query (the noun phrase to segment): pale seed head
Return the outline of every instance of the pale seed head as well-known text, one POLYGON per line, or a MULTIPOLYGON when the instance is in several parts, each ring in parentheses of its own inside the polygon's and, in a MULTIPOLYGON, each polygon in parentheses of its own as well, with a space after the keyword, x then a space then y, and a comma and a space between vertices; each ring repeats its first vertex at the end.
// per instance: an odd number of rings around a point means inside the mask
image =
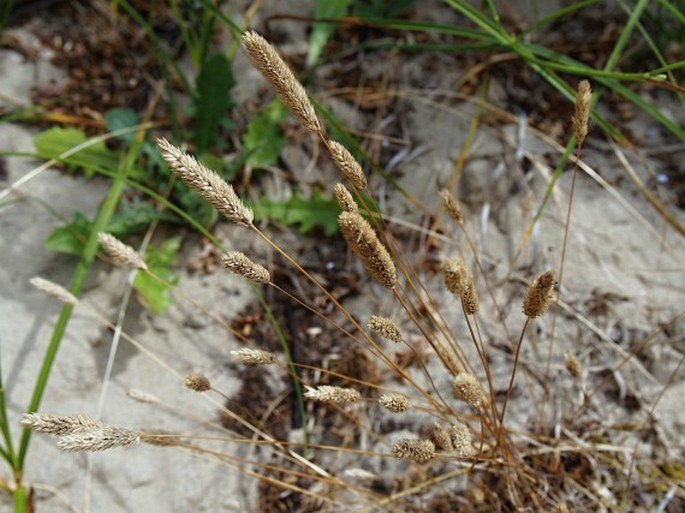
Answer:
POLYGON ((458 422, 453 424, 450 432, 451 438, 456 455, 460 457, 468 457, 474 454, 475 450, 471 441, 471 434, 467 426, 462 423, 458 422))
POLYGON ((366 177, 360 165, 345 146, 335 141, 329 141, 329 148, 331 157, 338 168, 348 182, 358 189, 363 190, 367 188, 367 182, 366 177))
POLYGON ((21 425, 30 430, 35 432, 59 436, 81 431, 87 431, 104 426, 101 421, 80 415, 70 416, 57 416, 34 413, 24 414, 21 421, 21 425))
POLYGON ((376 334, 386 339, 396 343, 400 343, 404 341, 401 331, 394 321, 388 318, 374 315, 367 320, 367 327, 376 334))
POLYGON ((349 190, 342 184, 339 183, 334 186, 334 193, 337 202, 341 209, 341 210, 349 212, 358 212, 358 206, 349 190))
POLYGON ((120 447, 129 447, 136 444, 140 441, 140 433, 128 429, 104 425, 87 431, 74 432, 60 437, 57 442, 57 447, 65 451, 76 452, 89 452, 100 451, 120 447))
POLYGON ((402 439, 395 443, 392 448, 392 452, 397 458, 404 459, 420 463, 424 463, 429 461, 435 457, 435 445, 430 440, 410 439, 402 439))
POLYGON ((381 395, 378 400, 381 405, 386 409, 393 413, 401 413, 406 411, 410 408, 410 403, 409 399, 406 395, 399 393, 387 393, 381 395))
POLYGON ((106 252, 112 259, 115 264, 119 266, 146 271, 148 268, 142 256, 133 248, 125 244, 109 233, 100 232, 98 235, 98 241, 106 252))
POLYGON ((30 280, 31 285, 38 290, 62 302, 63 303, 75 306, 80 302, 76 297, 63 287, 51 281, 39 277, 35 277, 30 280))
POLYGON ((440 450, 449 452, 454 449, 451 438, 449 434, 439 423, 435 423, 433 431, 433 440, 436 448, 440 450))
POLYGON ((314 388, 308 387, 304 395, 306 397, 320 402, 337 403, 351 403, 359 401, 361 397, 360 393, 353 389, 327 385, 321 385, 314 388))
POLYGON ((258 283, 270 283, 271 279, 269 271, 264 267, 248 258, 244 253, 236 251, 231 251, 221 255, 221 261, 226 268, 235 273, 258 283))
POLYGON ((441 198, 443 206, 450 217, 456 222, 460 225, 464 225, 463 215, 458 201, 448 189, 443 189, 440 193, 441 198))
POLYGON ((488 399, 479 380, 474 376, 467 372, 462 372, 455 377, 453 383, 453 393, 456 398, 465 402, 476 409, 486 405, 488 403, 488 399))
POLYGON ((466 315, 472 315, 478 312, 479 308, 479 297, 475 287, 473 276, 470 271, 465 265, 462 259, 458 257, 454 257, 447 260, 443 263, 443 271, 445 284, 448 290, 454 294, 459 294, 466 315))
POLYGON ((582 365, 576 356, 571 353, 567 353, 565 357, 565 366, 567 370, 571 376, 577 379, 581 376, 582 372, 582 365))
POLYGON ((276 356, 271 352, 257 349, 247 348, 243 348, 230 352, 242 363, 253 365, 262 365, 275 363, 277 360, 276 356))
POLYGON ((553 290, 555 285, 555 275, 553 271, 547 271, 537 277, 529 287, 523 302, 523 313, 531 319, 541 316, 547 309, 552 299, 553 290))

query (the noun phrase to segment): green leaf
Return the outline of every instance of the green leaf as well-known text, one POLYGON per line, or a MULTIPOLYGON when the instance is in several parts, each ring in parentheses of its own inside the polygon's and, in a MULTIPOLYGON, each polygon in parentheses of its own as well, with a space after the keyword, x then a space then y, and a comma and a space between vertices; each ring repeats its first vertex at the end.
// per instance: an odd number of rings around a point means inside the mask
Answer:
POLYGON ((74 213, 74 219, 71 223, 55 228, 44 243, 46 250, 76 255, 81 255, 85 247, 85 244, 92 228, 93 222, 88 220, 81 212, 74 213))
POLYGON ((79 151, 65 158, 60 159, 60 155, 89 140, 86 135, 81 129, 55 127, 38 134, 34 139, 34 144, 39 157, 47 160, 52 159, 58 159, 67 165, 70 170, 82 169, 88 179, 99 169, 116 170, 120 159, 118 153, 108 149, 103 141, 93 142, 79 151))
MULTIPOLYGON (((106 112, 105 119, 107 129, 111 132, 122 129, 134 127, 140 124, 140 119, 137 113, 133 109, 127 108, 115 108, 106 112)), ((134 140, 136 136, 135 132, 129 132, 119 136, 119 139, 126 144, 131 144, 134 140)))
POLYGON ((247 156, 246 163, 256 168, 269 166, 275 163, 285 143, 285 138, 279 124, 287 118, 287 110, 279 100, 274 100, 258 113, 249 123, 243 137, 243 143, 247 156))
MULTIPOLYGON (((309 40, 309 50, 307 58, 307 66, 310 67, 316 63, 326 44, 336 29, 336 24, 325 22, 314 23, 309 40)), ((351 3, 351 0, 317 0, 315 10, 315 19, 335 18, 345 16, 351 3)))
POLYGON ((193 108, 195 115, 195 125, 191 135, 197 147, 196 153, 203 154, 216 143, 219 135, 219 127, 227 116, 227 112, 233 103, 230 94, 230 90, 235 84, 230 61, 222 54, 218 53, 206 60, 196 80, 196 93, 193 103, 193 108))
POLYGON ((255 214, 255 220, 269 219, 277 221, 287 225, 299 225, 300 232, 304 233, 316 227, 321 228, 326 236, 330 237, 338 231, 337 215, 341 212, 336 200, 324 198, 319 191, 314 191, 311 199, 302 199, 295 190, 291 199, 283 201, 273 200, 267 197, 263 197, 256 201, 249 203, 255 214))
POLYGON ((159 248, 149 247, 146 252, 145 259, 151 274, 138 272, 134 281, 134 288, 139 294, 139 299, 143 305, 155 314, 162 314, 173 302, 167 292, 178 283, 178 275, 174 268, 181 245, 181 237, 177 236, 164 241, 159 248))

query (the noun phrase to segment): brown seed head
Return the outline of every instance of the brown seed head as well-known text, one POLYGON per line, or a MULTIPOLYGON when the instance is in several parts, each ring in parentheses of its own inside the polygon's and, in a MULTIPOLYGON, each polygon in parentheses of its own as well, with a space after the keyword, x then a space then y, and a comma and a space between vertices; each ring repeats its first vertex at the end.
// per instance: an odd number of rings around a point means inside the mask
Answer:
POLYGON ((251 227, 254 216, 252 211, 243 204, 231 185, 214 172, 198 162, 195 158, 172 145, 166 139, 158 139, 157 144, 161 151, 162 156, 172 170, 186 185, 194 190, 226 217, 235 222, 251 227))
POLYGON ((488 404, 488 399, 479 380, 474 376, 467 372, 462 372, 455 377, 453 383, 453 393, 456 398, 465 402, 475 408, 483 407, 488 404))
POLYGON ((435 445, 430 440, 410 439, 402 439, 395 443, 392 448, 392 452, 396 457, 420 463, 424 463, 431 460, 435 457, 435 445))
POLYGON ((334 186, 334 193, 341 210, 349 212, 358 212, 358 206, 349 190, 342 184, 339 183, 334 186))
POLYGON ((524 299, 523 304, 523 313, 531 319, 539 317, 546 311, 549 306, 555 284, 555 275, 553 271, 547 271, 536 278, 530 286, 524 299))
POLYGON ((125 244, 109 233, 100 232, 98 235, 98 241, 102 246, 106 252, 112 259, 116 265, 146 271, 148 268, 142 256, 133 248, 125 244))
POLYGON ((360 165, 345 146, 335 141, 329 141, 329 148, 331 157, 338 168, 348 182, 358 189, 363 190, 367 188, 367 181, 364 173, 360 165))
POLYGON ((581 145, 586 137, 588 132, 588 123, 592 97, 592 90, 590 84, 587 80, 581 80, 578 86, 575 102, 575 112, 572 120, 574 135, 578 145, 581 145))
POLYGON ((405 395, 400 393, 387 393, 380 396, 378 400, 381 405, 386 409, 393 413, 400 413, 404 412, 408 410, 410 406, 409 398, 405 395))
POLYGON ((255 67, 273 87, 291 113, 310 131, 316 133, 321 132, 321 126, 313 106, 305 90, 293 73, 274 48, 260 35, 253 31, 248 31, 243 34, 242 46, 247 56, 255 67))
POLYGON ((361 261, 366 269, 376 281, 388 288, 393 288, 397 283, 397 277, 394 264, 387 250, 382 244, 374 231, 368 223, 359 213, 351 212, 342 212, 338 218, 341 232, 348 245, 361 261))
POLYGON ((203 392, 207 391, 211 389, 211 384, 209 380, 205 376, 198 374, 192 374, 186 376, 184 380, 184 384, 188 389, 199 392, 203 392))
POLYGON ((372 315, 367 322, 367 327, 376 334, 386 339, 396 343, 401 343, 404 339, 400 330, 393 320, 385 317, 372 315))
POLYGON ((226 268, 235 273, 258 283, 270 283, 271 279, 269 271, 264 267, 248 258, 244 253, 236 251, 232 251, 226 253, 221 256, 221 261, 226 268))
POLYGON ((474 454, 475 450, 471 441, 471 435, 467 426, 462 423, 458 422, 451 427, 451 438, 454 448, 455 453, 460 457, 468 457, 474 454))
POLYGON ((38 290, 62 302, 63 303, 75 306, 80 302, 76 297, 63 287, 55 283, 40 277, 35 277, 30 280, 31 285, 38 290))
POLYGON ((440 193, 441 198, 443 206, 450 217, 460 225, 464 225, 463 215, 458 201, 448 189, 443 189, 440 193))
POLYGON ((447 431, 439 424, 436 422, 434 426, 433 433, 433 437, 434 444, 436 448, 442 451, 451 451, 454 449, 451 438, 447 431))
POLYGON ((571 376, 577 379, 581 376, 582 372, 582 365, 576 356, 568 352, 565 357, 565 366, 567 370, 571 376))
POLYGON ((242 348, 231 352, 231 354, 237 357, 240 362, 253 365, 262 365, 275 363, 277 360, 276 356, 271 352, 257 349, 247 348, 242 348))
POLYGON ((478 312, 479 308, 479 297, 475 287, 473 276, 460 257, 454 257, 447 260, 443 263, 443 271, 445 284, 449 291, 459 295, 466 315, 472 315, 478 312))
POLYGON ((361 396, 359 392, 353 389, 327 385, 321 385, 314 388, 308 388, 304 395, 304 396, 317 401, 333 403, 352 403, 360 400, 361 396))

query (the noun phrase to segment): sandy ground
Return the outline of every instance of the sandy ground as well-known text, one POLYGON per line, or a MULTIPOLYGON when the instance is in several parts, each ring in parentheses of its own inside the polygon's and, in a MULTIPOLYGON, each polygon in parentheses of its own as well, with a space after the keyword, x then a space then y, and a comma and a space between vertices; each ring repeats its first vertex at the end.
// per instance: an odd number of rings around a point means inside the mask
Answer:
MULTIPOLYGON (((574 393, 567 391, 560 363, 567 351, 583 360, 589 384, 681 311, 685 296, 682 283, 683 243, 644 200, 625 176, 607 144, 600 141, 586 151, 586 163, 610 183, 619 183, 623 204, 585 173, 579 174, 562 298, 571 309, 559 316, 554 374, 559 384, 557 403, 578 401, 574 393), (611 301, 607 312, 587 318, 592 327, 581 329, 575 316, 588 314, 588 301, 601 295, 621 299, 611 301)), ((127 287, 128 273, 98 263, 91 274, 82 300, 88 305, 73 316, 61 347, 41 409, 44 413, 97 415, 107 422, 126 427, 188 433, 215 433, 216 407, 183 387, 181 382, 140 351, 121 340, 102 410, 98 411, 103 392, 102 378, 112 343, 112 332, 100 325, 88 308, 93 307, 116 320, 127 287), (152 406, 132 401, 126 394, 132 387, 157 396, 162 404, 152 406)), ((92 216, 107 191, 108 182, 98 179, 87 181, 48 168, 6 196, 17 200, 0 211, 0 291, 0 349, 14 431, 18 435, 18 420, 27 402, 60 307, 31 288, 27 280, 38 275, 68 286, 75 260, 45 251, 42 243, 59 221, 40 204, 43 200, 68 220, 76 210, 92 216)), ((232 511, 245 510, 248 502, 244 484, 229 467, 198 461, 190 454, 147 446, 86 456, 59 452, 46 437, 34 436, 26 468, 26 480, 35 486, 39 511, 232 511)), ((466 168, 461 192, 470 230, 493 266, 493 277, 503 278, 525 226, 527 197, 537 206, 553 168, 542 157, 553 150, 543 137, 530 131, 521 140, 514 123, 480 132, 474 144, 474 157, 466 168), (524 175, 516 159, 505 161, 519 147, 533 164, 533 172, 524 175)), ((180 297, 186 295, 197 300, 205 310, 228 321, 253 298, 245 282, 222 272, 201 276, 182 271, 176 304, 163 317, 152 317, 132 299, 126 306, 124 329, 180 374, 199 372, 207 375, 215 386, 229 395, 239 387, 241 379, 226 368, 230 351, 239 345, 225 330, 180 297)), ((448 178, 467 129, 471 106, 461 104, 458 109, 427 101, 426 96, 402 102, 413 127, 409 157, 400 160, 400 183, 433 212, 439 212, 437 190, 448 178)), ((652 404, 683 354, 682 320, 669 339, 661 335, 640 358, 632 360, 619 374, 620 394, 635 393, 646 405, 652 404)), ((558 264, 570 181, 569 172, 561 180, 554 199, 518 266, 534 273, 558 264)), ((11 51, 0 51, 0 91, 19 102, 27 102, 29 87, 60 80, 60 72, 49 64, 49 54, 29 63, 11 51)), ((678 405, 685 390, 681 371, 654 410, 665 443, 669 443, 675 456, 681 451, 685 414, 678 405)), ((379 187, 389 216, 420 226, 422 222, 416 211, 373 176, 372 187, 379 187)), ((0 150, 32 151, 33 128, 6 123, 0 127, 0 150)), ((546 357, 550 319, 543 319, 523 353, 523 361, 537 369, 546 357)), ((35 169, 39 162, 11 157, 3 191, 35 169)), ((397 307, 374 295, 349 302, 352 312, 397 311, 397 307)), ((441 256, 460 254, 470 261, 462 237, 445 222, 447 239, 440 249, 441 256)), ((217 232, 229 249, 249 245, 239 227, 221 226, 217 232)), ((502 388, 507 381, 510 355, 493 352, 496 385, 502 388)), ((498 338, 502 332, 485 300, 482 322, 487 337, 498 338)), ((604 411, 615 422, 644 419, 644 412, 631 413, 618 406, 604 411)), ((498 288, 498 299, 505 303, 524 288, 521 283, 498 288)), ((336 104, 351 127, 369 121, 357 117, 350 105, 336 104)), ((527 423, 525 402, 511 409, 512 422, 527 423)), ((184 249, 184 259, 198 255, 199 241, 190 236, 184 249)), ((288 163, 308 158, 298 146, 283 152, 288 163)), ((515 334, 523 321, 515 304, 507 318, 515 334)), ((334 171, 309 167, 303 178, 313 181, 334 171)), ((445 73, 431 87, 448 89, 456 76, 445 73)), ((240 102, 251 95, 247 79, 236 94, 240 102)), ((436 279, 424 276, 447 306, 450 299, 440 295, 436 279)), ((237 69, 257 80, 241 58, 237 69)), ((264 190, 280 190, 278 183, 266 180, 264 190)), ((420 74, 419 63, 403 72, 420 74)), ((681 223, 685 221, 683 212, 673 208, 681 223)), ((465 327, 455 320, 454 329, 462 333, 465 327)), ((223 446, 224 451, 242 450, 223 446)), ((0 511, 11 511, 6 503, 0 511)))

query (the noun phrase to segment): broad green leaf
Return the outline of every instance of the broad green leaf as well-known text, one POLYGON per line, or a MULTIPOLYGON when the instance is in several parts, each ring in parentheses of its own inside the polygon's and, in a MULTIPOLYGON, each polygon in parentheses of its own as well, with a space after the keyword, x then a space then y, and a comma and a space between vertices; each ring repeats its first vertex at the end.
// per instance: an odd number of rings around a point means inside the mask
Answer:
MULTIPOLYGON (((111 132, 122 129, 134 127, 140 124, 140 119, 137 113, 133 109, 127 108, 116 108, 106 111, 105 118, 107 129, 111 132)), ((127 144, 131 144, 134 140, 136 135, 135 132, 129 132, 118 137, 120 140, 127 144)))
POLYGON ((145 260, 152 275, 145 273, 137 273, 134 283, 134 287, 142 304, 155 314, 162 314, 173 302, 167 292, 178 283, 178 274, 174 268, 181 245, 181 237, 177 236, 164 241, 158 249, 151 246, 146 250, 145 260))
POLYGON ((50 251, 58 252, 76 255, 81 255, 89 235, 92 228, 93 222, 89 220, 80 212, 76 212, 71 223, 55 228, 46 240, 44 244, 46 249, 50 251))
MULTIPOLYGON (((324 22, 314 23, 309 40, 309 50, 306 63, 308 67, 313 66, 317 61, 329 39, 335 31, 336 25, 332 23, 324 22)), ((349 5, 353 2, 350 0, 317 0, 315 10, 315 19, 319 19, 343 17, 347 14, 349 5)))
POLYGON ((236 83, 231 68, 231 62, 222 54, 218 53, 206 60, 196 80, 196 93, 193 100, 193 109, 195 117, 195 123, 192 136, 197 148, 197 153, 202 154, 214 146, 219 135, 219 127, 228 115, 228 110, 233 103, 230 94, 231 89, 236 83))
POLYGON ((285 138, 279 124, 287 118, 287 110, 278 99, 271 102, 250 121, 243 136, 243 144, 247 154, 246 163, 256 168, 269 166, 275 163, 285 143, 285 138))
MULTIPOLYGON (((80 129, 55 127, 38 134, 34 139, 34 144, 39 157, 47 160, 55 158, 79 145, 85 143, 88 139, 85 133, 80 129)), ((99 141, 91 144, 76 153, 61 160, 73 171, 78 168, 83 169, 85 175, 89 178, 99 169, 115 170, 119 163, 119 155, 106 147, 104 141, 99 141)))

